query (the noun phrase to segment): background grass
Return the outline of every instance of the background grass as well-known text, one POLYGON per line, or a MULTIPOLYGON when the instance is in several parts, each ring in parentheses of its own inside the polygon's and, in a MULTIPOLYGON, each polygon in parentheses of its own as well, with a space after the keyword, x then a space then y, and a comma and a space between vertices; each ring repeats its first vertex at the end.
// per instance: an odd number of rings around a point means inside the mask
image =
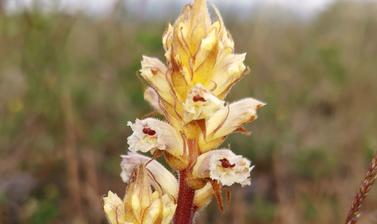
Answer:
MULTIPOLYGON (((125 122, 149 113, 151 109, 143 99, 143 83, 136 77, 142 54, 163 58, 161 38, 167 22, 152 21, 129 16, 125 10, 115 9, 111 15, 98 18, 60 12, 43 13, 35 9, 12 14, 0 11, 0 223, 105 223, 100 197, 110 189, 122 195, 125 187, 120 180, 120 155, 127 152, 126 137, 131 133, 125 122)), ((251 223, 255 224, 342 223, 352 199, 370 160, 377 149, 377 5, 372 3, 359 4, 338 2, 312 20, 301 21, 275 9, 260 11, 248 19, 234 20, 229 15, 225 20, 235 40, 237 52, 248 52, 247 62, 253 72, 238 84, 228 100, 232 101, 241 97, 252 96, 269 104, 259 112, 259 119, 251 125, 252 137, 232 136, 225 144, 250 158, 256 166, 253 172, 253 187, 241 189, 235 186, 231 205, 221 217, 214 203, 197 218, 198 223, 251 223)), ((372 190, 361 223, 374 223, 377 219, 377 190, 372 190)))

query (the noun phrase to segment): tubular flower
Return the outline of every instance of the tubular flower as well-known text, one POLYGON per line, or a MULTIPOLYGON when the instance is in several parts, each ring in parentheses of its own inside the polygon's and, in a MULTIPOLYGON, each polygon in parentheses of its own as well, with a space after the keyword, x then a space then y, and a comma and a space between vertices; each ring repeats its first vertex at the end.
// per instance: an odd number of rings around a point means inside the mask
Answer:
POLYGON ((257 117, 257 109, 258 109, 265 105, 265 104, 259 101, 252 98, 247 98, 234 103, 233 103, 228 106, 217 111, 210 119, 206 120, 206 136, 210 139, 214 139, 223 137, 228 135, 240 128, 246 123, 254 121, 257 117))
POLYGON ((168 153, 174 156, 179 157, 183 156, 185 146, 182 137, 172 126, 165 122, 152 118, 148 118, 143 120, 136 119, 135 123, 128 122, 128 127, 129 125, 134 133, 128 137, 127 142, 131 151, 138 152, 136 151, 145 152, 152 152, 152 153, 156 150, 166 151, 168 153))
POLYGON ((132 178, 127 187, 125 196, 123 201, 116 195, 111 192, 109 192, 108 196, 104 198, 104 209, 109 222, 112 224, 166 224, 170 223, 173 217, 176 207, 175 199, 170 195, 161 191, 152 188, 149 180, 148 171, 144 165, 140 165, 134 169, 132 178))
POLYGON ((225 102, 219 99, 201 85, 197 83, 192 89, 189 93, 186 100, 183 105, 184 110, 184 114, 183 118, 186 123, 195 120, 206 119, 213 115, 217 111, 225 107, 225 102))
POLYGON ((140 165, 144 164, 148 173, 148 177, 149 182, 155 189, 159 189, 160 191, 167 192, 175 198, 177 198, 178 190, 178 183, 174 175, 162 165, 157 161, 151 158, 141 155, 137 153, 132 153, 132 152, 127 155, 122 155, 121 170, 122 168, 121 177, 125 183, 129 183, 132 177, 134 170, 140 165))
POLYGON ((165 55, 165 63, 156 58, 144 56, 141 63, 140 75, 148 86, 144 93, 145 100, 164 117, 164 121, 153 118, 148 118, 128 123, 133 133, 126 139, 131 153, 124 156, 121 164, 122 170, 121 176, 124 182, 128 184, 126 195, 123 203, 116 195, 111 193, 105 198, 105 210, 110 223, 152 223, 170 223, 175 212, 174 224, 192 224, 193 211, 205 207, 214 196, 222 210, 222 187, 235 184, 250 185, 250 173, 253 168, 249 160, 226 149, 218 149, 228 136, 236 132, 247 132, 244 125, 255 120, 257 116, 257 110, 264 106, 263 102, 249 97, 232 103, 227 102, 226 98, 232 87, 249 71, 244 63, 246 54, 236 54, 234 42, 226 28, 218 10, 214 8, 216 17, 213 21, 208 11, 206 0, 193 0, 194 2, 185 6, 180 15, 173 24, 169 24, 162 38, 165 55), (135 152, 150 153, 156 158, 162 155, 170 167, 179 173, 179 182, 171 173, 155 160, 135 152))
POLYGON ((152 58, 144 56, 142 61, 141 63, 142 67, 140 71, 140 73, 142 77, 150 86, 152 88, 157 92, 162 99, 169 103, 173 102, 172 94, 170 92, 170 85, 166 77, 168 69, 167 68, 161 61, 155 58, 152 58))
POLYGON ((263 102, 256 100, 252 98, 247 98, 242 100, 232 103, 221 109, 216 111, 210 118, 205 121, 205 133, 202 133, 199 139, 199 143, 201 152, 205 152, 212 149, 217 147, 222 144, 226 137, 230 134, 236 131, 242 132, 246 130, 242 126, 257 119, 257 110, 265 105, 263 102))
POLYGON ((240 184, 243 186, 250 185, 250 173, 253 168, 250 161, 243 157, 235 154, 229 149, 220 149, 218 150, 214 150, 203 154, 198 157, 196 163, 193 168, 192 172, 194 177, 201 178, 208 178, 212 180, 218 181, 222 185, 226 186, 230 186, 236 183, 240 184))

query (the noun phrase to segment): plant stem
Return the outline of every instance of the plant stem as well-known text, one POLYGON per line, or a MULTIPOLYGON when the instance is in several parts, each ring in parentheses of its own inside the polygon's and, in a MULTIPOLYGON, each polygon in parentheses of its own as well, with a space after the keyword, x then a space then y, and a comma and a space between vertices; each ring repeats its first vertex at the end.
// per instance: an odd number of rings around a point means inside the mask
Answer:
POLYGON ((179 190, 177 206, 174 221, 175 224, 192 224, 193 215, 194 211, 193 204, 193 200, 195 191, 189 187, 186 183, 186 170, 183 170, 179 172, 179 190))

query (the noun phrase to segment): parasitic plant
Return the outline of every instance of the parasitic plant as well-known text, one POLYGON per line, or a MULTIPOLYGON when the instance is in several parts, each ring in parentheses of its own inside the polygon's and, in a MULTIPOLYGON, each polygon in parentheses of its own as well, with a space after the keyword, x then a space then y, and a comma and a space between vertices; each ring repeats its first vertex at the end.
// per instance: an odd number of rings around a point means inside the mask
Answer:
POLYGON ((195 0, 193 4, 186 5, 181 14, 173 25, 169 25, 163 36, 166 64, 155 58, 143 57, 140 74, 147 84, 144 96, 151 106, 165 118, 163 121, 155 118, 138 119, 128 123, 133 132, 127 139, 130 152, 124 156, 121 164, 122 170, 121 177, 127 185, 125 196, 123 200, 110 191, 104 199, 104 208, 108 221, 112 224, 161 224, 165 223, 190 224, 195 214, 209 203, 214 196, 217 200, 218 204, 222 210, 222 187, 237 184, 243 186, 250 185, 250 173, 253 167, 250 161, 226 148, 218 149, 227 136, 235 132, 248 133, 242 126, 257 119, 257 110, 265 104, 253 98, 247 98, 231 103, 226 102, 226 97, 232 88, 248 71, 244 63, 246 54, 235 54, 233 39, 226 29, 218 10, 214 8, 217 19, 212 21, 208 12, 206 0, 195 0), (170 168, 178 173, 178 179, 155 159, 163 156, 170 168), (151 154, 150 158, 139 153, 151 154))

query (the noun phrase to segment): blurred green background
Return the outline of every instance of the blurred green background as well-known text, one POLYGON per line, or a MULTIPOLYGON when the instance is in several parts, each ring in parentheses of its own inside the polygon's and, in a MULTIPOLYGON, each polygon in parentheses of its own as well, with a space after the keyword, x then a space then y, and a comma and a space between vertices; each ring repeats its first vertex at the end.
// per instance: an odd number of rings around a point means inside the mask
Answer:
MULTIPOLYGON (((161 37, 168 21, 144 18, 129 14, 125 5, 117 5, 109 15, 98 17, 89 16, 82 13, 68 13, 60 11, 43 12, 36 9, 8 13, 0 6, 0 223, 105 223, 101 198, 109 189, 122 195, 125 187, 120 178, 119 155, 127 152, 126 137, 131 133, 125 122, 148 114, 152 110, 143 99, 143 83, 136 77, 142 55, 156 56, 163 60, 161 37)), ((197 223, 271 224, 342 223, 354 194, 377 147, 377 4, 373 1, 362 3, 340 1, 334 4, 313 18, 302 20, 275 9, 264 9, 242 19, 233 19, 231 13, 226 14, 225 21, 235 40, 237 52, 248 52, 247 62, 252 72, 234 88, 229 101, 250 95, 269 104, 259 112, 259 119, 251 125, 252 137, 232 136, 225 144, 250 158, 255 164, 252 187, 242 189, 235 187, 231 203, 224 215, 220 217, 215 202, 197 218, 197 223)), ((377 190, 373 190, 369 197, 360 223, 377 223, 377 190)), ((178 12, 172 12, 171 23, 178 12)))

